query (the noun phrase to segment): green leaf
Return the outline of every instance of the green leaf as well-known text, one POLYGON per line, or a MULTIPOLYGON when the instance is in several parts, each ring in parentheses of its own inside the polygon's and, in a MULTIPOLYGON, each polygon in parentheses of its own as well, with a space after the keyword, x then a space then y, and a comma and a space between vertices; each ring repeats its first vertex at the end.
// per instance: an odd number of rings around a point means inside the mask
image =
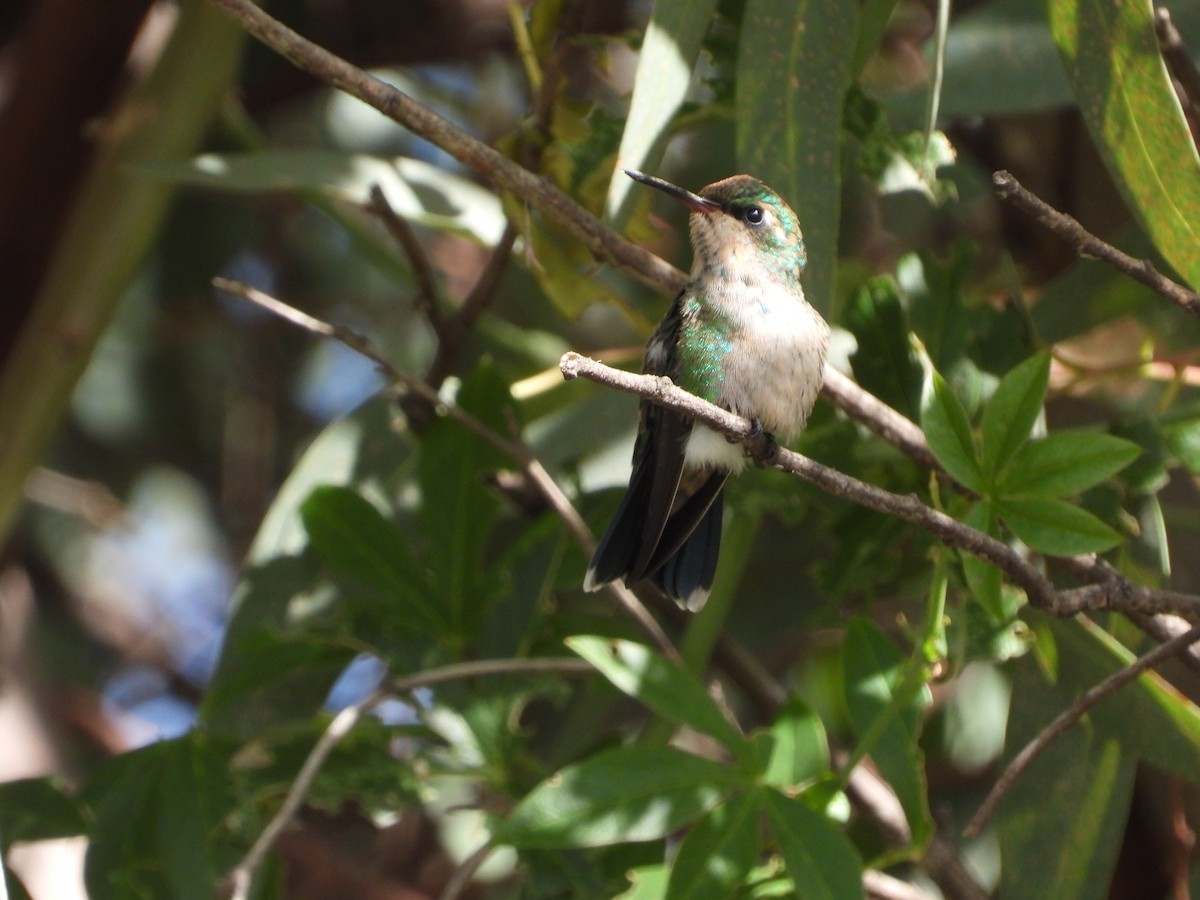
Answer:
POLYGON ((1042 410, 1048 380, 1050 361, 1050 354, 1043 351, 1010 370, 998 384, 984 411, 981 423, 982 445, 982 469, 993 483, 1029 436, 1042 410))
POLYGON ((104 900, 146 896, 207 900, 224 867, 234 861, 217 859, 210 835, 229 803, 226 754, 217 751, 211 742, 195 731, 182 738, 160 742, 106 761, 104 768, 88 785, 84 795, 96 810, 85 867, 85 879, 90 899, 104 900))
MULTIPOLYGON (((422 496, 420 520, 431 595, 437 597, 453 635, 474 638, 496 591, 497 573, 488 564, 485 549, 501 505, 499 497, 487 487, 484 477, 506 463, 506 457, 482 438, 447 417, 433 422, 421 442, 418 472, 422 496)), ((457 397, 458 405, 501 434, 507 433, 506 411, 516 421, 507 385, 493 365, 484 363, 462 384, 457 397)))
POLYGON ((444 613, 431 602, 429 589, 403 537, 372 504, 355 491, 344 487, 326 486, 315 489, 301 507, 301 515, 314 549, 332 569, 353 582, 377 592, 383 602, 388 602, 389 615, 399 627, 413 631, 442 633, 446 626, 444 613))
POLYGON ((850 359, 856 381, 890 406, 914 419, 919 413, 923 374, 921 365, 910 340, 910 328, 901 300, 899 288, 891 276, 881 276, 872 279, 854 293, 843 315, 843 323, 856 338, 856 348, 850 359))
POLYGON ((821 311, 831 307, 836 266, 840 195, 840 148, 842 109, 855 45, 858 4, 855 0, 747 0, 742 23, 737 70, 736 137, 738 166, 772 186, 797 211, 809 254, 804 281, 809 300, 821 311))
POLYGON ((57 775, 48 777, 17 779, 0 784, 0 840, 6 852, 14 842, 30 842, 76 836, 86 832, 85 810, 75 797, 68 793, 63 779, 57 775))
POLYGON ((692 821, 717 804, 736 783, 737 773, 732 767, 669 748, 652 748, 631 746, 598 754, 557 772, 525 797, 494 835, 497 842, 520 847, 589 847, 657 839, 692 821))
POLYGON ((234 595, 234 612, 228 628, 214 677, 206 690, 200 709, 200 719, 209 731, 249 738, 272 728, 307 722, 321 707, 338 676, 355 655, 355 650, 334 638, 339 624, 330 621, 329 608, 333 601, 332 589, 317 590, 320 568, 314 556, 295 557, 279 556, 246 569, 234 595))
MULTIPOLYGON (((966 581, 976 602, 985 610, 992 624, 1003 624, 1007 618, 1002 599, 1002 573, 997 567, 975 555, 960 550, 960 556, 966 581)), ((981 502, 973 505, 963 520, 965 524, 992 537, 999 537, 998 525, 989 503, 981 502)))
POLYGON ((879 46, 886 33, 888 24, 897 5, 897 0, 867 0, 862 5, 860 13, 851 72, 856 80, 879 46))
POLYGON ((923 392, 921 424, 932 453, 949 474, 970 490, 983 494, 983 487, 974 437, 963 405, 939 373, 931 369, 923 392))
POLYGON ((681 844, 672 869, 667 889, 667 900, 686 900, 690 898, 732 897, 757 861, 760 851, 758 814, 759 804, 756 791, 737 795, 715 807, 693 826, 681 844))
POLYGON ((668 721, 688 726, 719 741, 734 754, 743 755, 748 751, 748 743, 731 724, 694 674, 668 662, 644 645, 628 641, 588 636, 574 636, 566 639, 567 646, 590 663, 618 689, 642 702, 668 721))
MULTIPOLYGON (((672 120, 684 100, 701 45, 717 5, 717 0, 656 0, 641 47, 628 116, 618 155, 622 167, 637 169, 657 165, 665 148, 672 120)), ((634 183, 618 168, 613 174, 605 205, 606 217, 620 228, 629 216, 634 183)))
POLYGON ((854 730, 861 740, 872 734, 876 739, 866 750, 895 792, 906 814, 915 844, 920 846, 932 832, 922 754, 919 748, 922 710, 931 702, 930 689, 914 675, 904 678, 910 662, 878 628, 862 617, 855 617, 848 626, 843 649, 847 707, 854 730))
POLYGON ((429 163, 405 157, 386 158, 327 150, 280 148, 228 154, 207 153, 186 161, 161 161, 141 163, 131 168, 135 171, 174 180, 179 183, 231 191, 264 192, 315 189, 359 205, 368 203, 371 187, 379 185, 396 213, 425 226, 463 235, 490 247, 498 243, 506 225, 498 196, 472 182, 429 163))
POLYGON ((1107 166, 1127 202, 1167 262, 1194 287, 1200 287, 1200 259, 1194 251, 1200 239, 1200 158, 1159 50, 1150 0, 1052 0, 1049 5, 1051 28, 1082 115, 1107 166))
POLYGON ((762 800, 772 832, 786 867, 802 900, 846 900, 864 897, 862 883, 862 862, 852 844, 829 820, 819 813, 773 789, 762 789, 762 800))
POLYGON ((1122 536, 1086 510, 1061 500, 1041 497, 1008 497, 996 502, 997 513, 1011 531, 1034 551, 1050 555, 1065 556, 1106 550, 1120 542, 1122 536))
MULTIPOLYGON (((1104 740, 1085 724, 1057 740, 1020 778, 996 816, 1003 859, 1021 861, 1018 865, 1002 866, 1000 896, 1089 897, 1106 896, 1128 818, 1137 758, 1122 752, 1117 740, 1104 740)), ((1025 704, 1014 703, 1010 724, 1023 709, 1025 704)), ((1015 699, 1023 695, 1019 687, 1014 690, 1015 699)))
POLYGON ((820 718, 798 697, 791 696, 777 716, 771 728, 772 748, 763 781, 771 786, 783 789, 794 787, 825 774, 829 767, 829 750, 824 726, 820 718))
MULTIPOLYGON (((1118 739, 1132 753, 1136 753, 1160 769, 1193 784, 1200 784, 1200 708, 1155 672, 1147 672, 1090 711, 1088 716, 1105 735, 1118 739)), ((1049 618, 1048 623, 1055 637, 1060 659, 1059 676, 1054 688, 1059 692, 1054 700, 1060 710, 1087 688, 1133 662, 1135 655, 1101 627, 1086 620, 1063 621, 1049 618)))
POLYGON ((1056 432, 1043 439, 1029 443, 1020 450, 1007 474, 997 489, 997 494, 1005 497, 1018 496, 1060 497, 1075 494, 1102 482, 1134 461, 1143 450, 1136 443, 1106 434, 1071 432, 1056 432))

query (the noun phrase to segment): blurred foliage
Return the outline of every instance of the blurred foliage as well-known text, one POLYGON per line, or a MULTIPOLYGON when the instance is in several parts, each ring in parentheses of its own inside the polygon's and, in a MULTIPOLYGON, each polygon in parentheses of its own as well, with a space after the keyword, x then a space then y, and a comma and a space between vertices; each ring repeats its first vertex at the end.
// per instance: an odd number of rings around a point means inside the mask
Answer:
MULTIPOLYGON (((586 659, 596 671, 584 679, 520 673, 448 681, 393 698, 359 723, 324 764, 309 799, 321 811, 353 808, 375 836, 418 809, 454 866, 491 842, 479 889, 494 897, 861 897, 864 866, 929 885, 935 839, 953 843, 998 767, 1082 691, 1132 659, 1144 638, 1120 616, 1049 622, 992 565, 776 472, 751 471, 729 487, 725 554, 710 604, 692 620, 662 615, 690 667, 670 662, 605 595, 580 591, 586 556, 495 440, 397 397, 369 366, 208 288, 211 275, 240 278, 365 335, 398 367, 419 376, 453 340, 451 376, 434 388, 502 440, 523 439, 596 531, 608 520, 625 482, 636 422, 635 402, 592 385, 560 383, 556 358, 569 347, 633 368, 664 300, 597 262, 561 228, 371 111, 322 87, 260 109, 239 106, 238 95, 262 97, 272 69, 264 49, 252 48, 200 155, 137 161, 127 175, 184 189, 97 352, 46 465, 104 485, 125 504, 115 525, 36 493, 19 535, 47 601, 36 643, 40 678, 86 688, 158 733, 122 732, 127 753, 72 752, 69 778, 24 779, 0 785, 0 836, 5 844, 87 834, 87 887, 92 897, 206 896, 261 832, 335 709, 368 696, 381 682, 473 660, 586 659), (867 757, 895 794, 909 835, 900 841, 866 813, 847 784, 851 767, 867 757), (509 222, 520 238, 481 315, 465 330, 446 329, 486 269, 509 222), (374 184, 413 231, 433 281, 361 207, 374 184)), ((1069 193, 1100 196, 1114 241, 1197 285, 1192 210, 1200 166, 1185 117, 1156 50, 1148 3, 1001 0, 976 4, 950 25, 940 121, 923 122, 932 52, 927 8, 893 0, 657 0, 637 28, 609 35, 566 30, 576 3, 538 0, 521 23, 520 45, 533 54, 378 72, 566 190, 587 209, 686 267, 684 221, 625 180, 616 161, 695 187, 740 170, 764 177, 799 210, 809 255, 806 291, 835 327, 833 363, 921 428, 946 475, 933 475, 824 403, 796 448, 855 477, 922 500, 1038 559, 1096 552, 1136 582, 1195 592, 1200 423, 1194 321, 1127 279, 1085 259, 1047 268, 1033 223, 1007 222, 982 185, 1002 161, 1037 184, 1055 185, 1053 160, 1020 150, 1024 115, 1057 115, 1090 133, 1069 193)), ((1200 709, 1153 672, 1093 712, 1024 774, 984 840, 960 848, 985 890, 1008 896, 1090 897, 1108 894, 1143 762, 1193 793, 1200 771, 1200 709)), ((253 896, 311 896, 273 862, 253 896)), ((416 850, 387 877, 417 885, 416 850)))

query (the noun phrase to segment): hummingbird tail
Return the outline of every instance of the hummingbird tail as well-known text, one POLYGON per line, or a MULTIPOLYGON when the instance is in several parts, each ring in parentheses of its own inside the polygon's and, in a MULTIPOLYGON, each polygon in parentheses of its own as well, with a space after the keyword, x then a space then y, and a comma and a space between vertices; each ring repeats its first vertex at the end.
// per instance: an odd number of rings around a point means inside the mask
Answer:
POLYGON ((592 591, 613 580, 622 579, 629 585, 645 576, 683 607, 695 611, 703 605, 711 589, 719 553, 722 526, 723 488, 728 476, 726 471, 710 472, 705 480, 670 514, 665 523, 649 531, 654 545, 647 548, 647 519, 651 505, 648 475, 644 469, 635 472, 631 485, 592 557, 583 585, 585 590, 592 591))
POLYGON ((651 580, 665 593, 689 611, 696 612, 705 604, 712 587, 719 555, 722 530, 723 506, 723 493, 718 492, 700 521, 674 553, 649 575, 651 580))

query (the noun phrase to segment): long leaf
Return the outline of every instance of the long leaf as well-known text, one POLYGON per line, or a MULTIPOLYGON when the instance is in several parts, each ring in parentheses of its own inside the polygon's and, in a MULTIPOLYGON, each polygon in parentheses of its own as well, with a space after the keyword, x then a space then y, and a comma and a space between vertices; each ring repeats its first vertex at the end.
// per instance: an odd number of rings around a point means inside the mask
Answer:
POLYGON ((773 834, 788 872, 795 884, 798 896, 807 900, 848 900, 862 897, 862 863, 851 843, 828 819, 801 803, 769 788, 762 791, 763 802, 773 834))
POLYGON ((642 702, 669 721, 685 725, 717 739, 731 751, 740 754, 747 750, 749 744, 732 726, 700 682, 693 674, 668 662, 644 645, 628 641, 586 636, 574 636, 566 640, 567 646, 593 665, 617 688, 642 702))
POLYGON ((522 800, 495 834, 498 842, 520 847, 587 847, 660 838, 695 819, 717 804, 735 784, 736 772, 731 767, 670 748, 648 748, 634 746, 603 752, 562 770, 541 784, 522 800))
POLYGON ((932 825, 927 802, 923 757, 918 745, 922 710, 931 702, 928 687, 919 682, 905 683, 903 674, 908 661, 883 633, 862 617, 853 620, 847 630, 843 652, 844 658, 847 707, 856 732, 861 739, 871 732, 879 736, 867 750, 895 792, 906 813, 914 841, 919 844, 931 834, 932 825))
POLYGON ((1200 258, 1194 250, 1200 241, 1200 158, 1158 47, 1150 0, 1052 0, 1049 5, 1051 28, 1065 65, 1067 76, 1090 133, 1124 197, 1166 261, 1194 287, 1200 287, 1200 258))
POLYGON ((605 204, 606 216, 619 227, 628 218, 634 184, 620 171, 621 167, 639 169, 658 162, 665 147, 672 119, 685 97, 703 38, 717 5, 717 0, 656 0, 642 44, 629 112, 618 155, 619 167, 613 174, 605 204))
POLYGON ((764 180, 783 196, 798 214, 809 254, 804 284, 810 300, 818 309, 827 310, 831 305, 836 267, 840 195, 840 147, 842 110, 854 52, 858 3, 853 0, 748 0, 743 18, 737 69, 737 156, 740 168, 764 180))
POLYGON ((1049 353, 1041 353, 1015 367, 1003 377, 986 407, 981 421, 983 469, 993 481, 1029 436, 1042 408, 1048 381, 1050 361, 1049 353))
POLYGON ((732 896, 756 862, 760 851, 759 830, 759 799, 756 791, 736 795, 728 801, 714 808, 691 829, 681 845, 668 882, 667 900, 701 900, 716 896, 732 896))

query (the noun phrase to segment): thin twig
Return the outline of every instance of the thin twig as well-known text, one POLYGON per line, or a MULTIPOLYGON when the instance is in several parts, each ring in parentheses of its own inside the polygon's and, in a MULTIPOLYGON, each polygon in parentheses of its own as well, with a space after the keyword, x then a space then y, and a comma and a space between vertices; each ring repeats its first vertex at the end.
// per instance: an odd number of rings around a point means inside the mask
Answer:
POLYGON ((370 186, 369 210, 380 219, 392 237, 405 253, 411 266, 418 292, 417 308, 427 319, 440 341, 445 340, 447 325, 439 303, 440 296, 434 271, 415 232, 406 220, 395 212, 381 187, 377 184, 370 186))
POLYGON ((458 900, 493 848, 493 843, 489 840, 478 848, 457 867, 439 895, 439 900, 458 900))
POLYGON ((312 784, 328 756, 366 713, 385 699, 390 692, 382 688, 342 710, 335 716, 312 749, 288 791, 283 803, 241 861, 228 875, 223 888, 233 900, 244 900, 248 897, 254 876, 282 831, 289 825, 307 796, 312 784))
POLYGON ((965 836, 972 837, 978 834, 994 812, 997 806, 1026 768, 1056 739, 1064 734, 1079 721, 1087 711, 1141 674, 1200 640, 1200 624, 1144 654, 1127 667, 1111 675, 1085 692, 1026 745, 1008 765, 964 831, 965 836))
POLYGON ((1074 218, 1052 207, 1026 189, 1007 170, 993 173, 993 184, 998 195, 1033 217, 1069 243, 1081 255, 1101 260, 1143 284, 1181 308, 1195 315, 1200 315, 1200 295, 1159 273, 1149 260, 1132 257, 1090 233, 1074 218))
POLYGON ((366 697, 340 711, 332 720, 314 746, 290 787, 283 803, 243 859, 225 878, 222 894, 234 900, 245 900, 258 869, 283 830, 288 827, 311 789, 313 782, 331 753, 362 717, 385 699, 421 688, 456 680, 512 674, 550 674, 566 677, 582 677, 594 672, 594 668, 584 660, 543 658, 482 660, 449 665, 389 681, 366 697))
POLYGON ((1169 10, 1164 7, 1158 7, 1154 15, 1155 29, 1161 52, 1171 74, 1177 82, 1184 96, 1180 98, 1181 104, 1191 119, 1196 116, 1200 102, 1200 73, 1172 20, 1169 10))
MULTIPOLYGON (((585 553, 590 555, 595 545, 591 533, 571 502, 545 470, 524 442, 505 437, 457 405, 443 401, 433 389, 423 381, 395 367, 378 353, 368 339, 347 328, 320 320, 244 283, 224 278, 215 278, 211 281, 216 288, 246 299, 292 324, 319 336, 335 339, 374 362, 389 380, 404 387, 520 464, 531 482, 541 491, 546 503, 560 515, 585 553)), ((682 665, 678 651, 662 628, 633 592, 616 582, 607 585, 606 589, 632 617, 671 662, 682 665)))
POLYGON ((647 284, 671 294, 682 284, 682 273, 647 250, 621 237, 548 181, 514 163, 498 151, 460 129, 399 90, 306 39, 259 8, 250 0, 211 0, 238 21, 246 31, 303 70, 357 98, 441 148, 503 190, 511 191, 549 218, 564 225, 600 259, 628 271, 647 284))

